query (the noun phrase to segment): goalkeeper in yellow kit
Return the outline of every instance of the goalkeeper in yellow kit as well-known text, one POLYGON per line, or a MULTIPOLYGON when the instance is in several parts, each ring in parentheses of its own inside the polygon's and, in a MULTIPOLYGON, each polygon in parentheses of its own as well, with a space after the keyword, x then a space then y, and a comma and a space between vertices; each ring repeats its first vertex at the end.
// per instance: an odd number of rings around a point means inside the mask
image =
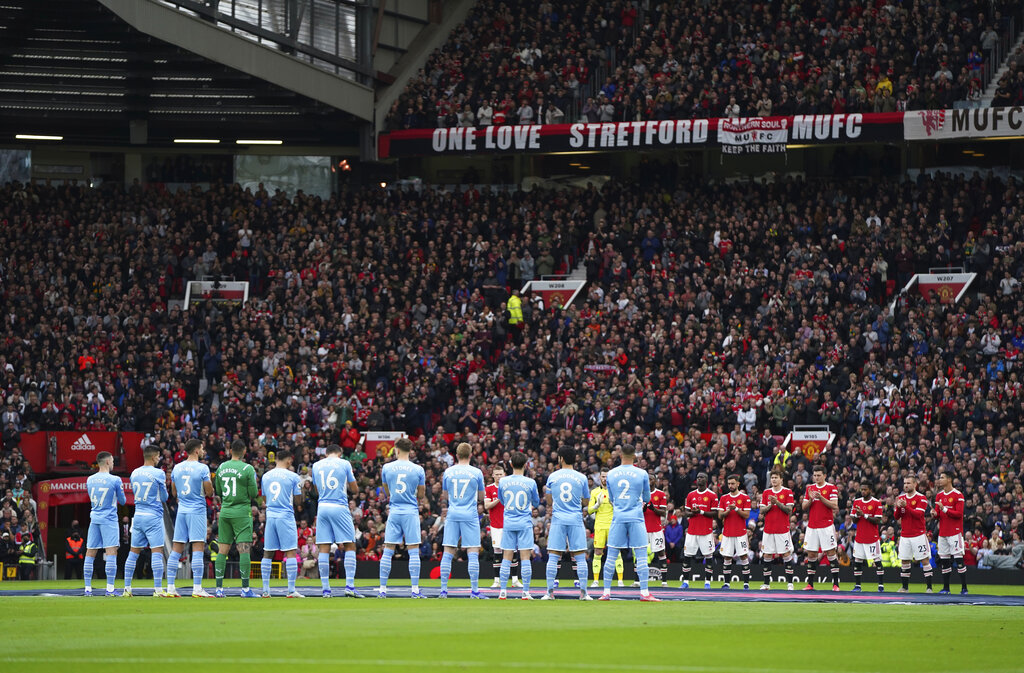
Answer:
MULTIPOLYGON (((600 487, 591 490, 588 508, 588 512, 595 515, 594 532, 594 554, 592 562, 593 580, 591 587, 601 586, 599 581, 604 566, 608 534, 612 522, 613 508, 607 487, 607 469, 602 469, 600 473, 600 487)), ((619 586, 623 586, 622 578, 623 574, 623 564, 621 556, 616 559, 615 568, 619 586)))

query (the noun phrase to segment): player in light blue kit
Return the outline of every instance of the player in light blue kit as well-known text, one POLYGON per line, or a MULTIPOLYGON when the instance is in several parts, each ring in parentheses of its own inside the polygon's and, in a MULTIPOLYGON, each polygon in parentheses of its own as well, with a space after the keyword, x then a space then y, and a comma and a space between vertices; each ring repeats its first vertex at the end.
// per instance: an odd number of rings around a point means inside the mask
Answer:
POLYGON ((287 598, 305 598, 296 590, 298 537, 295 516, 295 506, 301 502, 301 477, 291 470, 293 459, 293 452, 287 448, 276 451, 275 467, 264 474, 261 483, 266 509, 266 521, 264 541, 264 556, 261 562, 261 572, 264 598, 270 598, 270 579, 273 558, 276 551, 281 551, 284 555, 288 586, 287 591, 287 598))
POLYGON ((609 471, 607 475, 607 486, 613 507, 613 516, 608 538, 609 551, 604 568, 604 591, 599 600, 610 600, 612 578, 615 570, 615 561, 623 549, 632 549, 641 586, 641 602, 661 602, 648 591, 649 571, 647 560, 647 534, 644 522, 644 508, 651 498, 650 479, 647 472, 635 466, 635 448, 628 444, 621 447, 621 465, 609 471))
POLYGON ((419 504, 425 497, 425 474, 423 468, 409 461, 412 443, 409 439, 403 437, 395 442, 396 460, 384 465, 381 474, 383 486, 389 499, 389 511, 386 525, 384 550, 380 563, 380 585, 377 598, 386 598, 387 585, 395 549, 400 544, 404 544, 409 552, 409 569, 412 598, 424 598, 419 591, 420 558, 418 549, 421 539, 419 504))
POLYGON ((330 585, 330 549, 332 542, 344 548, 345 596, 363 598, 355 589, 356 557, 355 530, 349 506, 348 494, 355 494, 358 489, 350 461, 341 458, 342 450, 336 443, 326 447, 326 457, 313 465, 312 471, 313 481, 318 493, 318 506, 316 522, 316 541, 318 548, 318 566, 322 587, 323 597, 328 598, 332 596, 330 585))
POLYGON ((84 596, 92 596, 91 584, 95 558, 100 549, 104 550, 104 556, 106 579, 106 596, 115 596, 114 584, 117 568, 117 551, 120 540, 117 512, 117 506, 127 504, 122 479, 112 474, 113 458, 109 452, 102 452, 97 455, 98 472, 87 478, 86 487, 91 502, 90 523, 88 530, 83 571, 84 585, 84 596))
POLYGON ((503 558, 500 573, 500 585, 499 600, 505 600, 512 559, 518 548, 520 555, 523 589, 522 600, 532 600, 529 590, 532 574, 531 558, 534 544, 534 535, 531 515, 532 509, 541 503, 536 482, 524 475, 527 458, 523 452, 513 452, 510 460, 514 474, 501 478, 498 487, 498 496, 504 507, 504 526, 502 534, 503 558))
POLYGON ((203 442, 195 438, 185 443, 186 460, 174 466, 172 473, 172 494, 177 498, 178 506, 174 530, 172 552, 168 560, 166 597, 180 597, 175 585, 179 561, 187 543, 191 543, 191 566, 193 577, 192 596, 198 598, 213 598, 201 585, 205 566, 204 553, 207 531, 207 513, 206 498, 212 496, 214 491, 209 466, 199 461, 206 455, 203 442))
POLYGON ((541 600, 551 600, 555 598, 553 591, 556 586, 557 569, 563 553, 571 554, 575 561, 581 600, 586 601, 592 600, 587 591, 588 570, 586 557, 587 543, 586 529, 583 520, 583 512, 587 510, 590 495, 587 477, 573 469, 577 455, 575 450, 569 447, 561 447, 558 452, 560 463, 560 469, 550 474, 545 485, 546 499, 551 518, 548 540, 549 557, 546 567, 546 579, 547 591, 541 600))
POLYGON ((135 511, 131 527, 131 547, 125 563, 123 596, 132 597, 132 581, 138 558, 143 548, 148 546, 151 550, 151 560, 154 582, 154 596, 161 597, 164 592, 162 588, 164 565, 163 555, 165 539, 163 523, 164 503, 168 497, 165 472, 157 467, 160 457, 159 449, 154 445, 150 445, 143 452, 144 464, 133 471, 130 478, 130 485, 134 495, 135 511))
POLYGON ((486 599, 479 591, 480 518, 477 505, 482 502, 485 490, 484 476, 480 469, 470 465, 471 445, 464 442, 457 445, 456 452, 458 464, 448 468, 443 474, 442 502, 446 503, 442 512, 444 523, 443 554, 440 570, 441 590, 438 598, 447 598, 447 588, 453 559, 460 545, 467 550, 468 562, 471 585, 471 599, 486 599))

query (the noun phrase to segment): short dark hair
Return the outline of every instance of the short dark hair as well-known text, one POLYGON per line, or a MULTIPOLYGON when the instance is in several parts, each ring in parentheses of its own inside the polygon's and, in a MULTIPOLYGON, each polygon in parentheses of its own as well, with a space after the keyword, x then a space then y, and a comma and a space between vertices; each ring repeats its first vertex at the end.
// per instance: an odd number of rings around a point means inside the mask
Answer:
POLYGON ((511 454, 510 461, 513 469, 520 469, 524 468, 527 462, 527 457, 524 453, 519 451, 516 451, 511 454))
POLYGON ((734 480, 738 483, 742 483, 741 480, 740 475, 734 473, 727 476, 727 482, 730 481, 734 480))
POLYGON ((636 456, 636 451, 635 447, 631 444, 624 444, 621 449, 621 453, 625 455, 636 456))
POLYGON ((113 458, 112 453, 104 451, 97 454, 96 459, 97 464, 102 463, 109 459, 113 458))
POLYGON ((394 445, 396 450, 402 453, 409 453, 413 447, 411 440, 405 437, 403 437, 396 441, 394 445))
POLYGON ((784 479, 784 475, 782 470, 778 468, 776 468, 771 471, 770 475, 778 475, 779 477, 784 479))
POLYGON ((325 452, 327 455, 340 454, 343 452, 340 446, 336 444, 331 444, 326 447, 325 452))
POLYGON ((160 450, 158 446, 152 444, 143 449, 143 455, 145 459, 150 459, 159 454, 160 450))
POLYGON ((951 481, 953 481, 954 477, 954 476, 951 470, 947 469, 942 469, 944 470, 940 470, 939 475, 944 475, 951 481))
POLYGON ((290 449, 286 448, 282 448, 277 450, 275 456, 275 462, 279 462, 282 460, 286 460, 292 458, 294 454, 290 449))
POLYGON ((827 472, 826 471, 825 467, 821 464, 815 464, 812 469, 812 472, 819 472, 824 474, 827 472))
POLYGON ((231 442, 230 451, 233 456, 242 456, 246 453, 247 447, 244 441, 240 439, 236 439, 231 442))
POLYGON ((574 448, 567 446, 561 446, 558 451, 558 455, 562 462, 570 465, 575 463, 578 454, 574 448))
POLYGON ((190 439, 185 443, 184 448, 187 454, 193 454, 197 452, 203 445, 202 441, 198 439, 190 439))

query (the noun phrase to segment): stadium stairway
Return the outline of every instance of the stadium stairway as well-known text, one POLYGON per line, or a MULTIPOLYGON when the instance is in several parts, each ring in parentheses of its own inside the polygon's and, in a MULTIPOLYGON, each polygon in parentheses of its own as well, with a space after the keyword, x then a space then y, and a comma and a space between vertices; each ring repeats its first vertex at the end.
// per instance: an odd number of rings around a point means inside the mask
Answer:
POLYGON ((980 102, 980 106, 985 108, 990 107, 1001 77, 1008 71, 1010 60, 1015 57, 1015 53, 1024 43, 1024 30, 1012 46, 1010 46, 1004 59, 988 83, 982 95, 980 102))

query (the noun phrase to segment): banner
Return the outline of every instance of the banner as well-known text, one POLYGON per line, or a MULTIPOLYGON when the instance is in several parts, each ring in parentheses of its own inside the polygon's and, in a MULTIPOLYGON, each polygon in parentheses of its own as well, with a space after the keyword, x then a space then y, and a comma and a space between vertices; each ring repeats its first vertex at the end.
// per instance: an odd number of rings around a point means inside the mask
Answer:
POLYGON ((73 432, 62 431, 50 433, 56 440, 56 447, 55 466, 82 464, 91 465, 96 462, 96 456, 100 453, 105 451, 117 455, 118 433, 105 431, 73 432))
POLYGON ((946 304, 957 303, 961 298, 976 277, 977 273, 953 273, 943 274, 928 273, 916 275, 918 291, 927 299, 934 298, 941 303, 946 304))
POLYGON ((769 153, 785 153, 788 139, 788 118, 732 118, 719 120, 718 133, 718 141, 722 146, 722 154, 769 153))
POLYGON ((586 282, 582 280, 561 280, 559 281, 529 281, 522 288, 523 293, 529 291, 540 296, 543 300, 545 309, 551 309, 557 305, 563 308, 570 306, 586 282))
POLYGON ((1024 136, 1024 107, 1006 107, 945 110, 927 110, 907 112, 904 117, 904 136, 906 140, 954 140, 970 138, 988 138, 1012 136, 1024 136))
POLYGON ((793 430, 784 442, 784 446, 788 445, 790 451, 800 450, 805 457, 812 459, 816 457, 834 442, 836 435, 829 430, 828 426, 794 426, 793 430))
POLYGON ((405 130, 382 134, 378 137, 378 153, 380 158, 430 155, 434 156, 497 153, 509 154, 689 148, 730 147, 732 151, 765 151, 764 147, 773 146, 772 151, 782 151, 781 145, 792 143, 823 145, 856 142, 871 143, 904 141, 903 113, 831 114, 735 119, 689 119, 543 125, 513 125, 405 130))
POLYGON ((407 434, 403 432, 365 432, 363 435, 363 450, 366 454, 368 460, 375 460, 379 452, 386 457, 391 453, 395 442, 399 439, 407 437, 407 434))
MULTIPOLYGON (((60 479, 37 482, 33 489, 38 511, 38 522, 43 547, 52 553, 47 546, 50 511, 52 507, 61 505, 89 503, 90 499, 86 487, 88 477, 71 477, 60 479)), ((126 498, 126 505, 134 506, 134 495, 127 478, 122 477, 126 498)))

